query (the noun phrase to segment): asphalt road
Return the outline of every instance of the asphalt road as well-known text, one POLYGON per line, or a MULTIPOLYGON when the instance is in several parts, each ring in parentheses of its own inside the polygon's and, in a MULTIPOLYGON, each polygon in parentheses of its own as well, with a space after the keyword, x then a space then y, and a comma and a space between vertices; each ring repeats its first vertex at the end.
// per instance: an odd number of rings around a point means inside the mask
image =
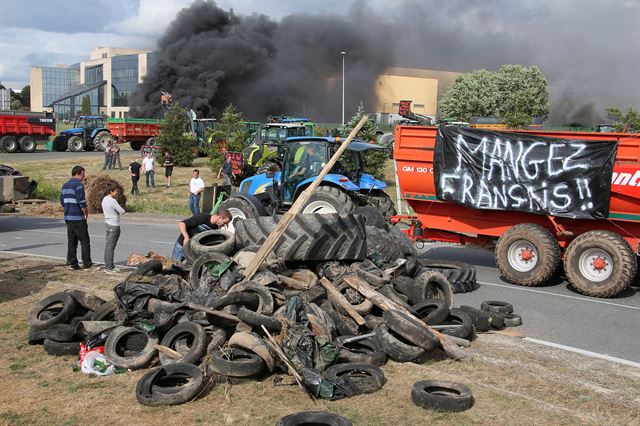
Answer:
MULTIPOLYGON (((502 300, 512 303, 516 312, 522 316, 524 325, 510 330, 542 344, 561 345, 563 349, 575 351, 586 351, 597 357, 612 357, 640 367, 640 290, 631 288, 617 298, 601 299, 583 296, 573 291, 565 280, 559 277, 543 287, 531 288, 516 286, 501 281, 491 252, 449 245, 435 244, 423 247, 420 251, 424 257, 462 261, 475 265, 480 288, 474 292, 455 295, 455 304, 479 307, 481 302, 487 300, 502 300)), ((45 255, 64 260, 66 255, 66 227, 62 220, 8 215, 0 217, 0 251, 45 255)), ((178 233, 176 221, 168 220, 153 222, 146 220, 128 220, 125 216, 120 240, 115 253, 116 263, 123 265, 131 252, 145 253, 152 250, 169 256, 178 233)), ((96 216, 89 224, 93 261, 102 261, 104 246, 104 224, 96 216)))
POLYGON ((38 148, 33 153, 0 153, 0 164, 6 164, 15 166, 15 163, 30 161, 35 161, 51 159, 80 158, 92 158, 105 156, 102 151, 81 152, 59 152, 53 151, 49 152, 38 146, 38 148))

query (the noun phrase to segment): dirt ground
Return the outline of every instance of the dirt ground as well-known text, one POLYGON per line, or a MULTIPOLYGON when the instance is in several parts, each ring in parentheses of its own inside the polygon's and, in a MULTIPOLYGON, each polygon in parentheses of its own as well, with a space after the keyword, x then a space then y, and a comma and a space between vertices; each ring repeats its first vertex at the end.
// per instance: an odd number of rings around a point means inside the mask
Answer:
POLYGON ((425 365, 388 363, 384 368, 387 383, 376 393, 333 402, 312 401, 295 386, 275 386, 273 377, 237 385, 217 384, 209 394, 195 401, 180 406, 153 408, 137 404, 134 392, 136 383, 144 371, 94 378, 72 370, 77 359, 71 356, 58 358, 47 355, 40 346, 28 346, 26 315, 33 303, 50 294, 69 288, 86 289, 106 298, 111 296, 111 288, 125 276, 109 276, 99 271, 70 271, 58 262, 40 258, 18 256, 0 253, 0 425, 163 424, 169 423, 223 425, 274 425, 282 415, 305 410, 327 410, 349 417, 355 425, 480 424, 554 425, 575 424, 640 424, 640 370, 529 343, 513 333, 482 334, 466 351, 468 359, 458 362, 441 358, 430 360, 425 365), (452 380, 467 384, 473 391, 476 401, 472 409, 462 413, 445 414, 428 411, 413 405, 410 395, 412 383, 424 379, 452 380))

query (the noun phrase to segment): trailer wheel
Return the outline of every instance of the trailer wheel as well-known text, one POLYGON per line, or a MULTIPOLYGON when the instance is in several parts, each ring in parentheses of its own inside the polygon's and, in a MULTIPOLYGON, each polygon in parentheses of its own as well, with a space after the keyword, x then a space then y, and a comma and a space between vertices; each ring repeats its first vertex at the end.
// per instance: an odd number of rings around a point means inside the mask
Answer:
POLYGON ((18 144, 16 140, 15 136, 10 135, 6 135, 1 138, 0 139, 0 149, 8 153, 12 153, 17 151, 18 149, 18 144))
POLYGON ((368 203, 373 206, 377 208, 386 219, 388 219, 392 216, 396 215, 397 213, 393 202, 389 195, 383 191, 373 191, 368 198, 368 203))
POLYGON ((151 137, 147 139, 146 144, 147 145, 151 146, 155 146, 157 143, 157 139, 155 137, 151 137))
POLYGON ((637 269, 637 258, 625 240, 613 232, 599 230, 583 233, 571 242, 566 251, 564 265, 566 275, 571 285, 583 294, 596 297, 612 297, 624 291, 634 279, 637 269))
POLYGON ((235 233, 236 224, 236 220, 255 219, 259 217, 261 212, 256 205, 251 203, 243 198, 232 196, 219 205, 218 211, 224 209, 228 210, 232 217, 231 221, 227 226, 227 230, 232 233, 235 233))
POLYGON ((351 212, 355 207, 355 205, 349 196, 343 191, 331 186, 324 185, 317 188, 311 196, 303 208, 300 214, 330 214, 335 213, 342 214, 351 212))
POLYGON ((130 144, 131 149, 136 151, 140 151, 144 143, 141 141, 131 141, 130 144))
POLYGON ((36 143, 34 138, 31 136, 26 135, 21 137, 18 141, 19 147, 20 147, 20 151, 24 153, 31 152, 35 151, 36 147, 36 143))
POLYGON ((84 141, 81 137, 77 136, 74 136, 70 137, 67 143, 68 149, 69 151, 74 152, 79 152, 83 151, 85 145, 84 141))
POLYGON ((53 143, 53 150, 57 152, 63 152, 67 150, 68 146, 66 138, 62 136, 58 136, 54 138, 53 143))
POLYGON ((103 151, 107 148, 106 147, 111 143, 112 137, 111 135, 108 131, 104 130, 97 133, 93 140, 93 148, 103 151))
POLYGON ((558 243, 551 233, 541 226, 533 224, 519 224, 511 228, 501 235, 495 249, 495 257, 497 265, 504 279, 511 283, 526 286, 539 286, 546 282, 557 269, 560 259, 560 251, 558 243))

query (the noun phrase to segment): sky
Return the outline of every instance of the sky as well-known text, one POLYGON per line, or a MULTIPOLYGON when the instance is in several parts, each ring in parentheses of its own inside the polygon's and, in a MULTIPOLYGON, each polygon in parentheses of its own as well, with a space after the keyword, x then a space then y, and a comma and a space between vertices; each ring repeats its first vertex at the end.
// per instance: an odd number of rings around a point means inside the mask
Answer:
MULTIPOLYGON (((482 68, 497 70, 504 63, 540 66, 550 85, 554 103, 575 114, 594 110, 600 114, 607 105, 640 108, 640 0, 321 0, 217 0, 217 6, 240 15, 263 14, 278 22, 292 14, 313 20, 319 15, 345 17, 347 21, 356 19, 368 26, 363 34, 380 32, 394 43, 388 54, 392 65, 467 72, 482 68)), ((159 39, 180 10, 191 5, 195 0, 0 0, 0 14, 3 24, 0 28, 0 82, 17 90, 28 83, 30 65, 52 66, 56 64, 72 64, 88 58, 89 51, 98 46, 145 48, 154 49, 159 39)))

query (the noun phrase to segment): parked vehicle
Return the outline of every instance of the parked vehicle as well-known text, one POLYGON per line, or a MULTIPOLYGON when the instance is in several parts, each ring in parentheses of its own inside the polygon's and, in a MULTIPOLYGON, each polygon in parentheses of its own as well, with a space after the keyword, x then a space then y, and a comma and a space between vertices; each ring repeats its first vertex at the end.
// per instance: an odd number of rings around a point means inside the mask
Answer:
POLYGON ((55 135, 55 119, 51 113, 47 113, 15 111, 0 111, 0 150, 9 153, 20 151, 25 153, 35 151, 37 142, 48 140, 50 136, 55 135))
POLYGON ((145 145, 156 145, 156 139, 160 132, 163 125, 163 120, 151 119, 125 118, 109 118, 107 124, 107 130, 112 137, 119 143, 129 143, 132 149, 138 151, 145 145))
POLYGON ((53 140, 53 149, 60 152, 68 150, 73 152, 90 151, 97 149, 103 149, 111 140, 111 134, 105 124, 105 119, 101 116, 79 116, 74 121, 73 128, 61 131, 53 140))
MULTIPOLYGON (((497 266, 506 280, 518 285, 537 286, 544 284, 555 272, 561 261, 570 284, 581 293, 598 297, 609 297, 623 292, 635 278, 640 248, 640 134, 569 132, 521 131, 515 133, 584 142, 617 140, 617 148, 613 168, 608 217, 600 219, 579 219, 515 211, 471 208, 461 204, 438 200, 434 175, 434 154, 438 132, 437 127, 412 127, 398 126, 395 131, 394 157, 396 162, 400 193, 416 214, 411 216, 395 216, 391 222, 406 221, 410 223, 409 236, 416 240, 426 240, 465 244, 494 245, 497 266)), ((561 165, 564 159, 555 159, 561 165)), ((480 182, 473 182, 476 188, 480 182)))

